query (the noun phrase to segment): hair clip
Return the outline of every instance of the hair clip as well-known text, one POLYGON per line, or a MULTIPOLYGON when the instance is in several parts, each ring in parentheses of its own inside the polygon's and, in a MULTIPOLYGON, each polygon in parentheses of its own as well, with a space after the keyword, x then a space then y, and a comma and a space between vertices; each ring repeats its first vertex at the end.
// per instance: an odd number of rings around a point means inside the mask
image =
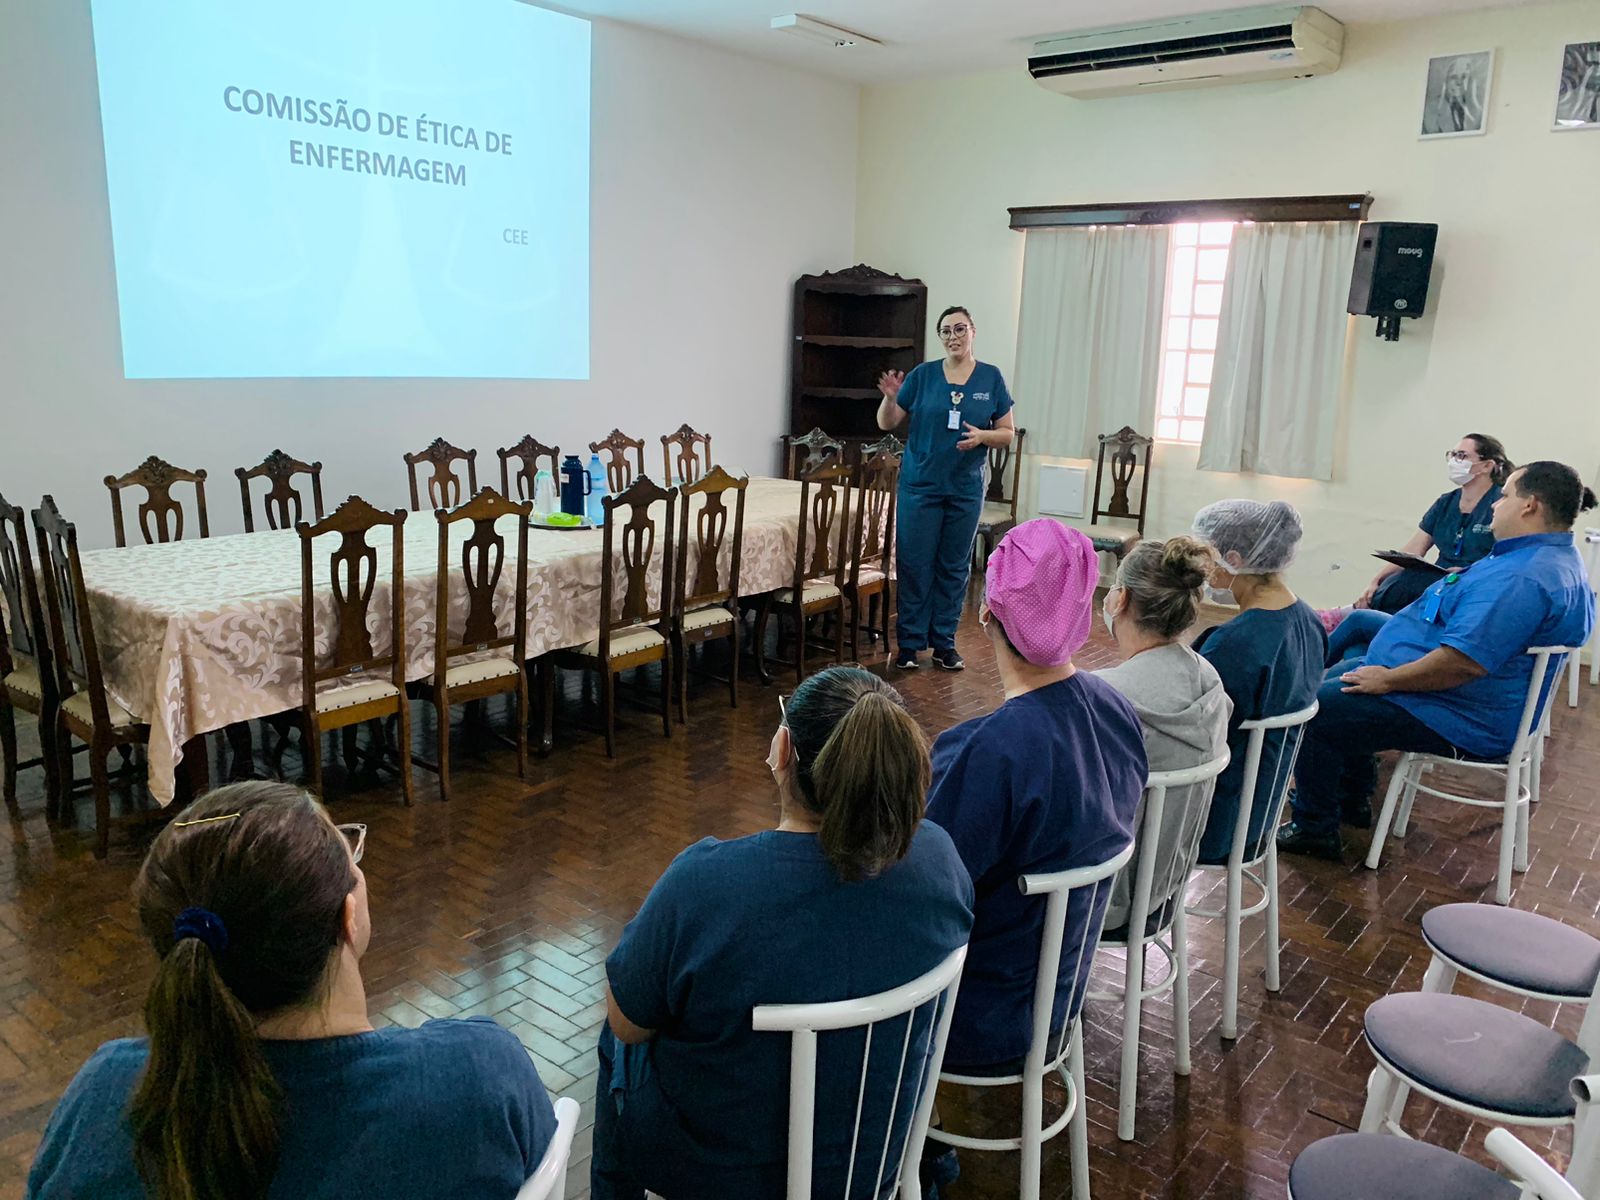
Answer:
POLYGON ((241 811, 228 814, 211 816, 189 820, 177 821, 173 822, 174 827, 186 827, 206 823, 219 822, 237 818, 242 815, 241 811))

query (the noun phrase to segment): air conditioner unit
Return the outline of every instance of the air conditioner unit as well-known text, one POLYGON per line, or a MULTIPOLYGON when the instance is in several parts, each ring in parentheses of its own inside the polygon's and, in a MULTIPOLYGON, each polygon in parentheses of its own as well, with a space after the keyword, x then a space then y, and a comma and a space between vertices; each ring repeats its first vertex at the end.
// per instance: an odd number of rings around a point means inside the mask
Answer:
POLYGON ((1029 59, 1029 72, 1042 87, 1071 96, 1089 98, 1260 80, 1307 77, 1336 71, 1341 60, 1345 28, 1318 8, 1306 6, 1257 7, 1130 26, 1093 30, 1037 42, 1029 59))

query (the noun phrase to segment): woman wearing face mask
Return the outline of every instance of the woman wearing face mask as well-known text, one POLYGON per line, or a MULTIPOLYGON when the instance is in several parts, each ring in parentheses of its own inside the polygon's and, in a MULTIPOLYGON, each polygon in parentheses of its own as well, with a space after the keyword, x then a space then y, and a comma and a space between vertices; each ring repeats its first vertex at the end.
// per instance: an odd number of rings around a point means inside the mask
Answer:
MULTIPOLYGON (((1148 540, 1137 543, 1124 559, 1102 605, 1103 620, 1125 661, 1095 673, 1131 702, 1139 718, 1151 773, 1192 769, 1217 758, 1226 749, 1232 704, 1213 665, 1177 639, 1197 621, 1203 588, 1213 561, 1211 546, 1195 538, 1180 535, 1163 542, 1148 540)), ((1190 854, 1209 810, 1214 786, 1210 782, 1167 792, 1159 848, 1152 878, 1160 890, 1151 892, 1151 912, 1158 910, 1187 879, 1192 862, 1180 861, 1180 855, 1190 854)), ((1126 925, 1140 857, 1150 849, 1143 846, 1116 881, 1105 919, 1108 931, 1126 925)))
POLYGON ((886 371, 877 382, 882 398, 876 417, 880 429, 891 432, 910 416, 897 500, 897 669, 915 669, 920 651, 932 645, 934 664, 949 671, 961 670, 965 665, 954 644, 966 588, 973 544, 982 508, 987 448, 1011 445, 1014 435, 1011 396, 998 369, 974 358, 975 324, 966 309, 952 306, 942 313, 936 325, 945 350, 945 359, 921 363, 908 374, 886 371))
MULTIPOLYGON (((972 920, 973 887, 946 832, 922 819, 929 776, 927 741, 891 686, 860 668, 834 667, 808 677, 785 703, 768 759, 778 790, 777 828, 727 842, 707 837, 680 854, 657 881, 607 961, 609 1021, 601 1030, 591 1186, 594 1200, 641 1200, 646 1188, 667 1198, 783 1196, 788 1143, 789 1037, 751 1031, 751 1010, 759 1004, 824 1002, 873 994, 911 981, 966 943, 972 920)), ((846 1061, 833 1059, 824 1041, 817 1075, 816 1193, 842 1194, 850 1165, 851 1125, 862 1070, 859 1050, 846 1061)), ((872 1055, 868 1086, 878 1098, 895 1085, 899 1041, 894 1055, 872 1055)), ((917 1073, 907 1067, 896 1112, 909 1118, 917 1073)), ((877 1141, 871 1166, 856 1164, 856 1181, 878 1168, 877 1141)), ((898 1160, 898 1139, 887 1158, 886 1178, 898 1160)))
POLYGON ((1241 611, 1229 620, 1200 634, 1193 647, 1214 666, 1233 705, 1229 725, 1230 765, 1218 779, 1198 861, 1214 866, 1227 863, 1241 802, 1253 805, 1246 847, 1246 860, 1254 857, 1271 831, 1264 829, 1277 764, 1284 742, 1283 730, 1267 731, 1255 797, 1241 798, 1248 739, 1238 728, 1243 721, 1293 713, 1311 705, 1322 682, 1328 637, 1318 616, 1288 588, 1282 577, 1301 539, 1302 527, 1297 511, 1284 501, 1223 500, 1203 508, 1194 519, 1194 533, 1210 542, 1216 557, 1207 582, 1214 590, 1225 591, 1241 611))
MULTIPOLYGON (((1439 496, 1423 515, 1413 536, 1399 550, 1421 557, 1437 545, 1439 567, 1462 568, 1478 561, 1490 552, 1494 541, 1490 526, 1493 508, 1513 467, 1500 441, 1487 435, 1474 433, 1466 435, 1445 457, 1448 478, 1454 489, 1439 496)), ((1423 594, 1439 576, 1426 571, 1384 563, 1354 607, 1395 614, 1423 594)))
POLYGON ((360 969, 371 931, 365 878, 359 867, 366 827, 334 825, 313 797, 291 785, 256 781, 222 787, 201 798, 156 837, 134 887, 134 901, 144 934, 160 957, 144 1010, 149 1037, 106 1042, 77 1075, 49 1122, 28 1183, 29 1200, 94 1196, 102 1200, 323 1200, 400 1195, 511 1200, 539 1163, 556 1125, 552 1105, 524 1048, 511 1034, 487 1019, 429 1021, 416 1029, 371 1027, 360 969))

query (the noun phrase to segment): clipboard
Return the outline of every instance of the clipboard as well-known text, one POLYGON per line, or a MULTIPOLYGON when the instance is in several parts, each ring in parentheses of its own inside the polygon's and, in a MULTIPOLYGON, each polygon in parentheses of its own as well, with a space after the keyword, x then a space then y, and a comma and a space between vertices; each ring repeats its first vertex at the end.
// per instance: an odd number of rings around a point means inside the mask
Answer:
POLYGON ((1420 570, 1433 577, 1442 577, 1453 572, 1458 573, 1464 571, 1467 567, 1442 567, 1436 563, 1413 554, 1396 551, 1381 551, 1373 553, 1373 557, 1405 569, 1420 570))

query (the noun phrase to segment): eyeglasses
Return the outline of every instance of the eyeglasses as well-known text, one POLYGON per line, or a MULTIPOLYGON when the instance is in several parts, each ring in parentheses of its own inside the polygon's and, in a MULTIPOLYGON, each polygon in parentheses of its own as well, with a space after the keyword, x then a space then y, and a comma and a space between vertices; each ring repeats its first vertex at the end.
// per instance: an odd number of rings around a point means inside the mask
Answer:
POLYGON ((1457 449, 1453 449, 1445 452, 1445 458, 1450 461, 1478 461, 1478 456, 1470 452, 1464 451, 1457 449))
POLYGON ((939 331, 940 336, 945 338, 964 335, 972 328, 967 324, 963 323, 959 323, 948 327, 941 328, 939 331))
POLYGON ((337 824, 336 829, 346 841, 351 853, 353 863, 359 864, 362 859, 367 832, 367 825, 360 823, 337 824))

